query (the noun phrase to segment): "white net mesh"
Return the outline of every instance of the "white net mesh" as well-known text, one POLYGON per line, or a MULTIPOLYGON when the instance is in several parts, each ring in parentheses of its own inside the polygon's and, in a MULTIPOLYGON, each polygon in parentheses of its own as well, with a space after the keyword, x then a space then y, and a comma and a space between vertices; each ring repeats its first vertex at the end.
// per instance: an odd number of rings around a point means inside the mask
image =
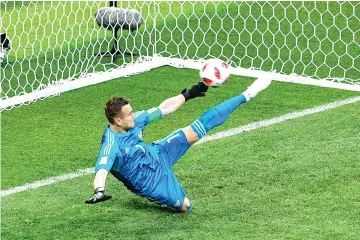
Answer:
MULTIPOLYGON (((109 5, 109 1, 77 2, 67 1, 51 2, 43 1, 25 2, 0 2, 1 27, 0 32, 6 34, 11 43, 11 49, 6 52, 0 68, 1 82, 1 99, 4 100, 18 96, 22 96, 44 88, 44 86, 56 85, 58 80, 75 80, 89 73, 108 71, 136 60, 139 56, 119 55, 113 63, 110 55, 95 56, 95 53, 112 49, 114 41, 112 32, 98 26, 95 20, 95 13, 101 8, 109 5)), ((149 11, 150 4, 142 2, 131 2, 131 7, 141 10, 144 22, 138 31, 130 31, 119 29, 119 45, 124 51, 138 53, 142 56, 153 56, 153 43, 151 43, 151 33, 154 21, 149 11)))
POLYGON ((119 30, 118 37, 121 50, 139 54, 134 56, 120 54, 113 62, 110 56, 95 56, 94 53, 111 49, 114 42, 112 31, 99 27, 95 20, 95 14, 100 8, 109 6, 109 1, 77 2, 68 1, 50 2, 20 2, 6 1, 0 3, 0 12, 1 20, 0 33, 6 33, 11 43, 11 49, 0 49, 1 74, 1 101, 29 94, 46 86, 55 85, 58 80, 82 79, 82 82, 87 81, 86 74, 97 72, 104 72, 121 67, 125 64, 135 62, 140 57, 158 54, 167 57, 191 60, 213 57, 217 57, 227 61, 234 67, 276 72, 287 75, 295 75, 317 79, 322 79, 354 85, 358 85, 360 81, 360 2, 269 2, 215 1, 195 2, 179 1, 156 2, 138 1, 118 1, 118 7, 138 10, 143 18, 143 25, 136 31, 119 30))
POLYGON ((156 19, 162 19, 161 23, 156 26, 157 39, 156 50, 164 56, 188 59, 195 59, 213 57, 219 57, 230 62, 232 66, 260 69, 266 71, 275 71, 286 74, 296 74, 321 79, 331 79, 355 83, 360 81, 360 2, 260 2, 256 1, 242 2, 172 2, 164 6, 159 4, 156 19))

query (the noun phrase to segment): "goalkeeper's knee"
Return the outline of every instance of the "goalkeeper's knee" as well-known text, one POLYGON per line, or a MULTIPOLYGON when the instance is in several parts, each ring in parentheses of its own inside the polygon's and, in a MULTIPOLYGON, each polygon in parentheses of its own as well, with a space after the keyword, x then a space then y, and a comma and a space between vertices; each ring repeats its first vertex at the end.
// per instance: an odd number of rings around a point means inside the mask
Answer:
POLYGON ((187 197, 185 197, 183 205, 179 210, 179 212, 190 212, 192 209, 193 204, 192 203, 187 197))
POLYGON ((190 200, 190 205, 187 209, 186 212, 191 212, 192 211, 192 207, 193 205, 191 201, 190 200))

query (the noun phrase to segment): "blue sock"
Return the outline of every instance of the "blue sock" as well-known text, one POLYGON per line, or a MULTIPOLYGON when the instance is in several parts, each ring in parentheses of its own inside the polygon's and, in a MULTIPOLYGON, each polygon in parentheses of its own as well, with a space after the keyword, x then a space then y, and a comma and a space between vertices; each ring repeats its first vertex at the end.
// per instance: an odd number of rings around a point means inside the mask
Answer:
POLYGON ((210 130, 220 125, 225 122, 233 111, 241 104, 247 101, 246 100, 245 95, 241 94, 228 100, 210 109, 206 112, 199 118, 196 120, 190 125, 194 131, 195 131, 199 138, 201 138, 205 136, 210 130))

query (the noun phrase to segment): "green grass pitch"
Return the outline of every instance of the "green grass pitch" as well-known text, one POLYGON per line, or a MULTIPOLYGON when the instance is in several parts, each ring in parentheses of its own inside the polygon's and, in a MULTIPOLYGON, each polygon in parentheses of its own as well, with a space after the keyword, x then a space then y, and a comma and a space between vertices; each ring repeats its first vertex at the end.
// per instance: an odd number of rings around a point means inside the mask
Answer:
MULTIPOLYGON (((253 131, 192 147, 174 167, 174 171, 194 204, 193 213, 179 214, 169 211, 131 193, 112 177, 108 177, 107 192, 113 196, 113 200, 90 206, 83 203, 92 193, 92 174, 1 198, 1 239, 215 239, 357 239, 360 235, 360 180, 358 155, 358 144, 360 140, 358 111, 360 102, 335 109, 285 122, 253 131)), ((97 155, 101 135, 107 123, 102 109, 106 100, 114 96, 124 96, 131 99, 134 111, 153 107, 199 80, 198 72, 194 70, 163 67, 139 75, 118 79, 73 91, 9 111, 1 112, 1 189, 6 189, 93 166, 97 155)), ((215 129, 211 133, 222 131, 235 127, 359 95, 360 93, 279 82, 274 81, 271 86, 253 100, 239 107, 225 124, 215 129)), ((189 101, 174 114, 145 128, 144 140, 149 143, 166 136, 175 130, 189 124, 209 108, 239 93, 252 83, 252 78, 232 76, 229 82, 221 88, 209 90, 206 97, 189 101)), ((172 48, 167 50, 172 55, 176 51, 172 48)), ((199 56, 208 54, 201 49, 199 56)), ((21 68, 15 68, 16 73, 21 73, 21 68)))

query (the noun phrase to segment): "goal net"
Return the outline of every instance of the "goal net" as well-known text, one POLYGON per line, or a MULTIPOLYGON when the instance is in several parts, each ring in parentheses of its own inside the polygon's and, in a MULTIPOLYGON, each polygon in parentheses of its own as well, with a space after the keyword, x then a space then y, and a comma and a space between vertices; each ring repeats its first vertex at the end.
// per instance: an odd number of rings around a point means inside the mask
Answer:
POLYGON ((118 1, 117 8, 138 10, 143 20, 142 24, 135 32, 120 28, 117 34, 118 45, 121 51, 133 53, 133 55, 119 54, 113 59, 110 54, 101 56, 95 53, 111 49, 114 44, 113 30, 99 27, 94 16, 100 8, 109 6, 109 1, 59 1, 55 2, 41 1, 26 2, 2 1, 0 5, 0 33, 5 33, 10 45, 0 44, 0 64, 1 92, 0 109, 8 109, 74 89, 112 79, 139 73, 161 66, 168 65, 178 67, 197 68, 203 59, 214 57, 227 61, 232 67, 233 74, 255 77, 265 72, 275 80, 293 82, 360 91, 360 2, 309 2, 280 2, 206 1, 118 1))

